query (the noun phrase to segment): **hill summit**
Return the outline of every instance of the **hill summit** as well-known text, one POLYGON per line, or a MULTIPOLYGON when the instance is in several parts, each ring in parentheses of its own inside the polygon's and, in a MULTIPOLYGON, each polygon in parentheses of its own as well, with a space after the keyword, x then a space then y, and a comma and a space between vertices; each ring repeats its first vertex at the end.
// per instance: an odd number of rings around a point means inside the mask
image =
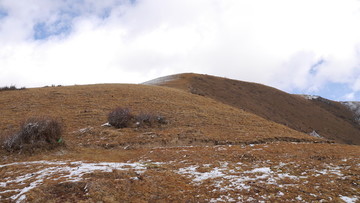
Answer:
POLYGON ((200 74, 186 73, 158 78, 144 83, 145 84, 171 87, 195 94, 207 97, 223 103, 246 111, 291 128, 298 131, 309 134, 315 132, 319 135, 326 138, 341 143, 360 145, 360 126, 358 122, 358 117, 351 108, 358 111, 355 105, 342 105, 351 103, 347 102, 343 103, 328 100, 318 96, 296 95, 290 94, 271 87, 259 84, 200 74))

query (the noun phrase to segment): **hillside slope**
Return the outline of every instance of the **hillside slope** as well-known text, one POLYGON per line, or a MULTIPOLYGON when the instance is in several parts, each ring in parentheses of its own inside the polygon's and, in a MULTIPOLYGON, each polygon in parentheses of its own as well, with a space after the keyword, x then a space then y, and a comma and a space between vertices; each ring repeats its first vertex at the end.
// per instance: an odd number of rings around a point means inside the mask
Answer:
POLYGON ((145 83, 154 85, 165 86, 184 90, 189 92, 207 97, 260 116, 264 118, 284 125, 301 132, 308 133, 315 131, 323 137, 333 140, 340 143, 353 144, 360 145, 360 125, 355 121, 353 113, 349 109, 337 102, 323 99, 306 99, 297 95, 292 95, 268 86, 254 83, 245 82, 206 75, 194 74, 189 73, 169 76, 153 80, 145 83))
POLYGON ((55 117, 62 121, 65 127, 63 138, 65 145, 52 150, 39 150, 31 153, 0 151, 0 202, 249 202, 270 201, 289 202, 294 200, 306 202, 321 201, 330 202, 355 201, 360 200, 359 181, 360 170, 359 163, 360 146, 355 146, 329 143, 325 140, 313 137, 212 99, 172 88, 143 85, 108 84, 79 86, 38 88, 14 91, 0 92, 0 139, 17 130, 19 123, 30 116, 45 115, 55 117), (168 123, 159 126, 145 127, 131 127, 120 129, 101 125, 107 122, 107 114, 117 106, 127 107, 137 114, 142 112, 164 116, 168 123))
MULTIPOLYGON (((5 131, 23 120, 24 118, 40 114, 50 115, 62 119, 68 133, 91 126, 98 130, 102 129, 101 125, 107 121, 106 115, 116 107, 128 107, 136 113, 147 112, 161 114, 169 120, 169 124, 161 130, 163 138, 158 137, 159 141, 172 143, 180 137, 184 140, 202 142, 260 142, 264 140, 281 139, 301 139, 314 140, 312 137, 298 132, 281 125, 266 120, 258 116, 213 100, 174 89, 161 87, 141 85, 92 85, 88 86, 61 87, 53 88, 31 89, 21 91, 1 92, 0 105, 1 114, 0 121, 2 125, 0 130, 5 131)), ((126 139, 122 137, 118 144, 124 145, 128 142, 136 143, 135 138, 139 133, 135 132, 126 139)), ((138 142, 144 142, 145 138, 141 138, 138 142)), ((158 139, 151 139, 154 143, 158 139)))

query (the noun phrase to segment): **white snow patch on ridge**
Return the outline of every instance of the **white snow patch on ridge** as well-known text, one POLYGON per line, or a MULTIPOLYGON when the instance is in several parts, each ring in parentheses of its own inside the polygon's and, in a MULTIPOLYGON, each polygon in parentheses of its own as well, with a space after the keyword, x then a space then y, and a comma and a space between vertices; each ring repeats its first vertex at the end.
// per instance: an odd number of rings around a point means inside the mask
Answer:
POLYGON ((360 102, 352 102, 349 101, 345 102, 341 102, 341 104, 345 106, 354 113, 355 117, 355 119, 360 125, 360 102))
POLYGON ((299 95, 306 99, 311 100, 315 100, 319 98, 321 96, 313 95, 299 95))
MULTIPOLYGON (((1 191, 0 194, 14 192, 17 193, 9 198, 18 202, 26 199, 25 193, 42 184, 44 180, 60 180, 63 182, 69 181, 74 182, 82 180, 82 176, 86 174, 91 173, 95 171, 110 172, 114 170, 134 170, 138 173, 143 173, 146 169, 146 164, 150 162, 121 163, 111 162, 88 163, 80 162, 65 162, 61 161, 57 162, 43 161, 35 161, 31 162, 18 162, 2 165, 0 165, 0 168, 5 171, 7 166, 20 165, 24 167, 24 170, 12 171, 4 172, 4 175, 13 176, 14 173, 18 173, 16 179, 4 178, 5 182, 0 182, 0 188, 6 188, 8 184, 12 186, 17 186, 16 189, 1 191), (34 168, 37 170, 26 173, 27 169, 32 169, 34 168)), ((151 164, 159 165, 164 163, 156 162, 152 162, 151 164)))
POLYGON ((351 110, 357 115, 360 115, 360 102, 356 102, 346 101, 347 102, 342 102, 340 103, 347 107, 351 110))
POLYGON ((157 78, 143 83, 141 84, 148 85, 156 85, 163 84, 163 83, 171 81, 176 79, 178 77, 175 75, 169 75, 171 76, 166 76, 157 78))

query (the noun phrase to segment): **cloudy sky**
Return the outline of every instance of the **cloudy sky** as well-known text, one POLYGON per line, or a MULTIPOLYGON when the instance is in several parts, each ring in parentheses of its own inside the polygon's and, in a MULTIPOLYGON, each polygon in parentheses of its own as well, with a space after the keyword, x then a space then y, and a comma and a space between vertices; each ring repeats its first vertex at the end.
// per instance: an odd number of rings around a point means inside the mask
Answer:
POLYGON ((59 85, 106 83, 140 83, 161 76, 178 73, 189 72, 202 73, 265 84, 292 93, 316 94, 335 100, 360 100, 360 0, 163 0, 0 0, 0 86, 12 85, 34 87, 54 84, 59 85))

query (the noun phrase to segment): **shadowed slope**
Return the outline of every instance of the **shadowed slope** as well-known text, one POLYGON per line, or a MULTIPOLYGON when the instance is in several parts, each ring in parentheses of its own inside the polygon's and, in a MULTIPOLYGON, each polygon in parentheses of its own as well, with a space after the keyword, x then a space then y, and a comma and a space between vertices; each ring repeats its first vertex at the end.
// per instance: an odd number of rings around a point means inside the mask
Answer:
POLYGON ((281 91, 274 88, 258 84, 205 75, 195 74, 180 74, 157 79, 144 84, 149 84, 172 87, 184 90, 199 95, 205 96, 240 109, 253 113, 267 119, 284 125, 301 132, 309 133, 314 130, 323 137, 334 140, 340 143, 355 144, 360 144, 360 126, 354 121, 352 112, 338 102, 318 99, 313 100, 309 100, 297 95, 292 95, 281 91))

